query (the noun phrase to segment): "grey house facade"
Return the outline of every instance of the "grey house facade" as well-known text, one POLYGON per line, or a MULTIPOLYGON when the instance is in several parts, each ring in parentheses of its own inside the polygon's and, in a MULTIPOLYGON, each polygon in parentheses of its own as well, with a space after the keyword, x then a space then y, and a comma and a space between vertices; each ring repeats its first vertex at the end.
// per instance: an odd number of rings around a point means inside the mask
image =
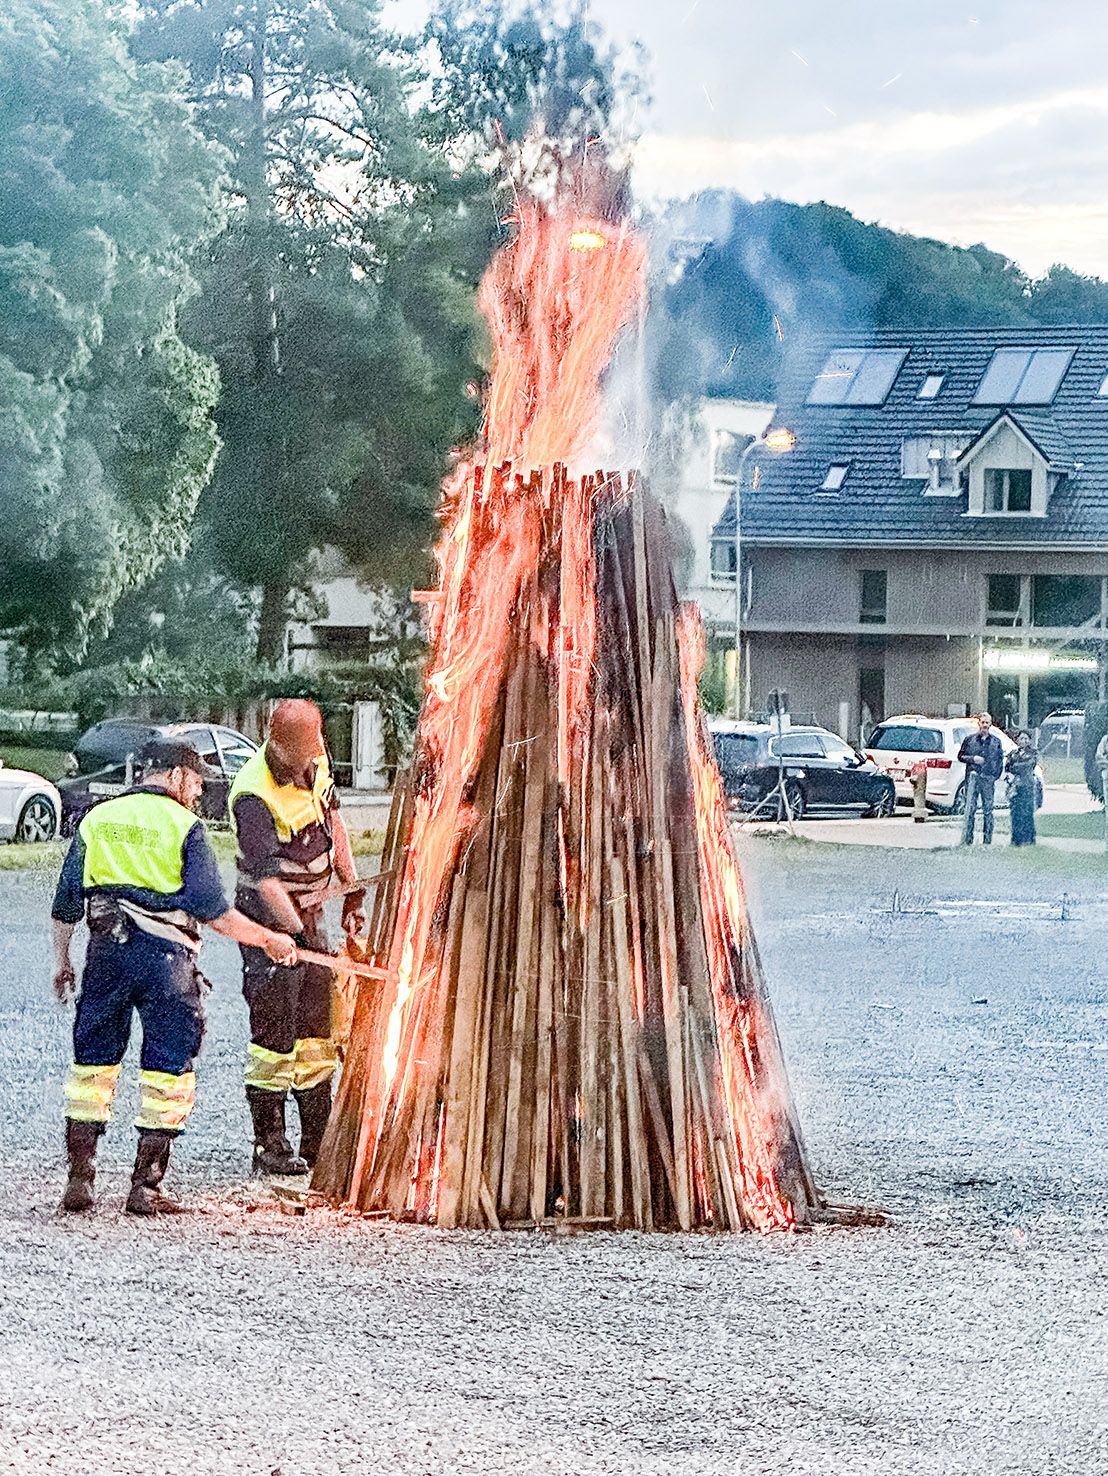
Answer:
MULTIPOLYGON (((1102 327, 884 331, 816 347, 798 359, 772 422, 795 433, 795 447, 784 454, 758 453, 739 493, 742 600, 741 707, 761 711, 770 688, 787 688, 793 712, 856 738, 864 722, 903 712, 954 715, 986 707, 1010 723, 1035 724, 1052 709, 1104 695, 1108 638, 1108 325, 1102 327)), ((734 588, 736 536, 734 496, 713 531, 713 579, 734 588)), ((709 634, 721 655, 734 645, 733 626, 717 620, 709 634)))

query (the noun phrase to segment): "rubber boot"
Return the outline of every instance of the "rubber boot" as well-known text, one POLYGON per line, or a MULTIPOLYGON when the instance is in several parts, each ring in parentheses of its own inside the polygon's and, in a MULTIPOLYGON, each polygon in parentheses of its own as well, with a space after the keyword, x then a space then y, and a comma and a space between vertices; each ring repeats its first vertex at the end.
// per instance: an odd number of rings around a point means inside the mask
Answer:
POLYGON ((125 1207, 127 1213, 142 1216, 183 1213, 183 1207, 173 1199, 163 1194, 160 1187, 168 1166, 173 1141, 176 1134, 160 1130, 140 1129, 131 1189, 125 1207))
POLYGON ((285 1093, 247 1086, 246 1093, 251 1112, 255 1138, 253 1162, 253 1170, 256 1174, 297 1175, 307 1174, 308 1166, 303 1159, 294 1153, 285 1131, 285 1093))
POLYGON ((86 1212, 94 1207, 95 1157, 99 1139, 104 1129, 104 1124, 66 1119, 66 1143, 68 1158, 68 1181, 59 1207, 66 1212, 86 1212))
POLYGON ((310 1089, 294 1091, 299 1114, 301 1130, 299 1155, 310 1168, 314 1168, 331 1110, 332 1100, 331 1081, 327 1080, 310 1089))

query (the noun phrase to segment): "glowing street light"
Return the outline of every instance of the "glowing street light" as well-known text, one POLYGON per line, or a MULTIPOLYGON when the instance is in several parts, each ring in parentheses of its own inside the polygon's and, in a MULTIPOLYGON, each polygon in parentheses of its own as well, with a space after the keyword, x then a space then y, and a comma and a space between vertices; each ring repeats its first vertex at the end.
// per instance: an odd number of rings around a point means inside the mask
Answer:
POLYGON ((790 429, 778 425, 751 442, 744 450, 739 461, 734 492, 735 518, 734 549, 735 565, 733 714, 736 721, 742 718, 741 645, 742 621, 741 540, 741 504, 744 474, 748 458, 757 450, 766 450, 776 454, 786 453, 795 447, 796 436, 790 429))

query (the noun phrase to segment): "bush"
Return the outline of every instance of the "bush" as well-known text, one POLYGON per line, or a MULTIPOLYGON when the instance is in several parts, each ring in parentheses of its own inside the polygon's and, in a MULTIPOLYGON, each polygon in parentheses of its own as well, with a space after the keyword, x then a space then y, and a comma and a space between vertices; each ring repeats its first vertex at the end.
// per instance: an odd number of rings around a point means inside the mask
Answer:
POLYGON ((1095 760, 1096 750, 1101 739, 1108 730, 1108 702, 1095 702, 1089 704, 1085 710, 1084 743, 1084 766, 1086 782, 1095 799, 1103 798, 1100 772, 1095 760))

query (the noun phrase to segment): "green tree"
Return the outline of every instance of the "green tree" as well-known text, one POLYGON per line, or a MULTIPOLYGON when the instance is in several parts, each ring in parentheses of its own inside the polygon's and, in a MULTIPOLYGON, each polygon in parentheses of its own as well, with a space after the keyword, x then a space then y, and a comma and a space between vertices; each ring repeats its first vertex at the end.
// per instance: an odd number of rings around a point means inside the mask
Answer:
POLYGON ((0 22, 0 384, 0 628, 19 636, 30 660, 76 660, 123 590, 146 579, 167 556, 184 551, 196 501, 211 472, 218 442, 212 417, 219 382, 212 362, 185 346, 176 329, 176 313, 193 288, 186 259, 213 223, 222 156, 193 126, 171 69, 135 63, 106 9, 87 0, 7 0, 0 22))
POLYGON ((232 151, 230 223, 199 270, 204 290, 188 316, 188 330, 219 363, 223 386, 218 420, 225 447, 201 512, 218 566, 239 584, 261 588, 257 651, 263 661, 280 658, 292 594, 312 582, 317 551, 331 544, 357 559, 363 571, 410 579, 412 551, 425 542, 447 449, 473 410, 463 391, 472 370, 472 284, 451 257, 462 190, 442 159, 425 143, 409 100, 417 75, 399 43, 382 28, 375 0, 207 0, 148 0, 133 44, 140 55, 176 59, 186 67, 201 126, 232 151))
POLYGON ((1037 322, 1066 324, 1108 321, 1108 283, 1100 279, 1079 274, 1066 266, 1055 263, 1044 277, 1031 284, 1029 299, 1030 310, 1037 322))

